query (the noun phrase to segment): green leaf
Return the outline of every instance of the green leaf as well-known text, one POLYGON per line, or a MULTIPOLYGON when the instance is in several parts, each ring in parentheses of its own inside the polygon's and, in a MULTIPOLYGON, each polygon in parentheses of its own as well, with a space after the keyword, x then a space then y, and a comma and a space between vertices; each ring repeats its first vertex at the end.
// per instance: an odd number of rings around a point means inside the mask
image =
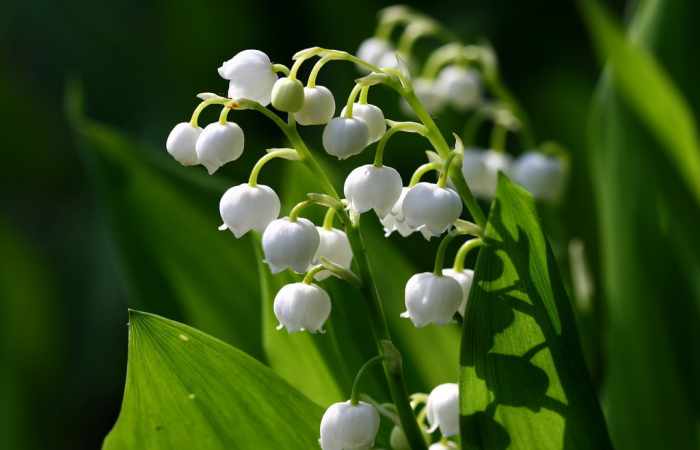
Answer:
POLYGON ((183 449, 220 450, 277 448, 306 450, 318 447, 318 431, 322 410, 262 364, 238 350, 191 327, 147 313, 130 311, 129 353, 126 385, 121 413, 115 426, 106 439, 103 448, 107 450, 134 449, 164 450, 183 449))
MULTIPOLYGON (((697 234, 698 212, 697 200, 686 184, 679 181, 678 168, 662 155, 655 130, 643 121, 626 98, 621 86, 605 75, 599 85, 591 121, 591 139, 589 152, 597 203, 601 219, 602 254, 606 275, 604 281, 609 329, 605 335, 608 354, 605 400, 611 437, 619 450, 670 448, 682 450, 698 449, 700 442, 697 432, 700 398, 697 381, 700 371, 696 350, 700 344, 700 331, 697 327, 700 317, 700 294, 697 281, 700 238, 697 234)), ((631 26, 638 44, 650 48, 660 48, 659 57, 674 62, 670 49, 677 42, 668 40, 668 35, 694 35, 696 15, 684 10, 679 2, 651 2, 637 12, 631 26), (672 33, 658 33, 670 27, 674 28, 672 33)), ((685 58, 671 67, 674 77, 681 79, 686 67, 685 58)), ((685 87, 690 93, 695 82, 693 78, 685 87)))
POLYGON ((611 449, 605 423, 583 359, 571 306, 550 248, 539 225, 533 200, 527 192, 501 175, 485 233, 486 246, 480 251, 464 327, 461 354, 461 391, 462 441, 464 449, 611 449))
MULTIPOLYGON (((700 203, 700 146, 695 118, 689 105, 673 82, 670 76, 649 51, 640 45, 637 38, 641 33, 634 32, 631 39, 626 38, 624 34, 596 1, 580 1, 588 25, 602 60, 605 61, 615 88, 631 109, 650 130, 662 145, 660 149, 666 152, 700 203)), ((639 22, 651 21, 664 2, 656 0, 644 2, 639 22)))
POLYGON ((229 185, 214 177, 201 176, 192 168, 179 167, 166 153, 132 141, 114 130, 81 116, 78 93, 69 94, 70 117, 97 193, 97 199, 115 239, 129 290, 129 306, 145 308, 171 317, 182 319, 207 332, 221 338, 254 356, 262 357, 260 333, 260 310, 255 265, 252 259, 249 240, 235 240, 230 234, 216 231, 220 221, 217 209, 219 198, 229 185))

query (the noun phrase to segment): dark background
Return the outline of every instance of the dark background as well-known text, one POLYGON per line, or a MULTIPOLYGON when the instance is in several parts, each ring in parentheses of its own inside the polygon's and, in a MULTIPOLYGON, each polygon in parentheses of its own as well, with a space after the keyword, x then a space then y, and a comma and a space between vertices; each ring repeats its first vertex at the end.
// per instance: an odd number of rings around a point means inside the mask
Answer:
MULTIPOLYGON (((24 448, 96 449, 116 419, 122 394, 126 357, 126 311, 128 300, 119 261, 65 114, 63 102, 67 84, 72 81, 82 84, 88 116, 122 130, 138 141, 144 141, 164 151, 164 141, 173 124, 188 119, 198 91, 225 92, 226 84, 217 76, 217 65, 243 48, 263 49, 276 62, 288 63, 294 51, 314 45, 354 51, 361 40, 374 32, 376 11, 390 3, 367 1, 339 2, 317 1, 293 2, 241 1, 34 1, 5 2, 0 20, 0 120, 2 132, 0 191, 1 272, 0 296, 19 289, 26 303, 2 309, 3 367, 18 366, 17 377, 0 378, 0 394, 7 400, 0 421, 24 448)), ((539 137, 561 141, 573 154, 575 179, 582 170, 579 157, 585 143, 586 118, 591 93, 600 71, 578 11, 571 1, 479 1, 409 2, 439 20, 468 42, 483 36, 491 41, 499 54, 503 77, 527 110, 539 137)), ((593 209, 583 181, 571 184, 570 205, 556 212, 567 223, 569 209, 593 209)), ((322 75, 329 87, 345 89, 357 74, 351 68, 334 66, 322 75)), ((268 124, 245 128, 247 145, 270 146, 268 124)), ((588 225, 570 221, 567 233, 594 233, 588 225)), ((234 180, 244 176, 242 169, 226 168, 224 174, 234 180)), ((619 13, 623 11, 622 1, 607 3, 619 13)))

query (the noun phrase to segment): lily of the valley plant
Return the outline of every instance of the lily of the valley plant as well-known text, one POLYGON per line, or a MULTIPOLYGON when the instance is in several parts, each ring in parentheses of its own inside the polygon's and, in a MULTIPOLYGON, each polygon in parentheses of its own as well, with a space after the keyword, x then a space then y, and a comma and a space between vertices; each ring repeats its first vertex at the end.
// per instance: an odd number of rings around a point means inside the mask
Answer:
POLYGON ((376 35, 362 42, 356 54, 318 47, 304 49, 293 55, 291 67, 273 61, 260 50, 240 50, 217 70, 228 83, 227 97, 203 92, 189 122, 178 123, 167 138, 167 151, 184 166, 203 165, 211 175, 225 164, 237 160, 244 151, 244 130, 231 119, 242 110, 254 110, 276 123, 290 146, 269 148, 252 168, 248 181, 224 191, 220 202, 221 230, 230 230, 236 239, 250 232, 260 234, 264 259, 271 272, 292 271, 304 276, 299 282, 286 285, 277 292, 272 307, 281 331, 323 333, 325 322, 332 313, 333 300, 323 287, 323 280, 332 275, 358 288, 368 307, 367 321, 376 342, 377 353, 357 373, 350 400, 328 406, 320 425, 319 443, 323 450, 372 449, 382 416, 394 424, 390 442, 394 449, 459 448, 459 391, 457 383, 439 384, 429 395, 417 393, 409 396, 404 381, 400 349, 393 345, 360 230, 360 220, 380 220, 388 236, 395 232, 404 237, 417 232, 427 239, 439 239, 433 271, 412 275, 405 287, 405 312, 401 315, 418 327, 448 325, 463 318, 474 273, 463 265, 468 252, 487 244, 480 239, 486 218, 476 198, 494 197, 498 172, 505 172, 532 192, 535 198, 551 202, 558 200, 564 185, 566 161, 556 145, 535 146, 520 108, 509 98, 500 98, 493 87, 500 84, 495 57, 489 46, 465 45, 451 40, 435 50, 421 66, 412 54, 413 43, 424 36, 448 36, 437 22, 402 6, 382 10, 376 35), (323 192, 313 192, 281 217, 280 199, 274 189, 260 183, 265 165, 276 157, 307 166, 319 181, 323 192), (321 127, 324 152, 341 160, 374 150, 374 163, 358 166, 347 175, 342 192, 338 192, 297 130, 301 127, 321 127), (400 132, 414 134, 428 142, 427 161, 407 177, 383 162, 391 137, 400 132), (362 73, 340 106, 330 88, 317 84, 323 68, 330 62, 348 62, 362 73), (379 404, 359 391, 361 376, 376 363, 383 364, 393 403, 379 404), (445 108, 470 113, 464 147, 462 138, 443 135, 432 115, 445 108), (386 118, 380 106, 370 103, 370 91, 384 87, 398 94, 403 109, 417 121, 397 121, 386 118), (473 148, 474 131, 484 123, 492 124, 490 149, 473 148), (516 161, 506 153, 507 133, 517 133, 526 151, 516 161), (200 128, 200 112, 214 104, 221 108, 219 121, 200 128), (451 268, 444 267, 446 249, 456 238, 462 241, 451 268), (311 206, 327 210, 322 224, 316 224, 303 216, 311 206), (298 78, 303 64, 313 65, 306 80, 298 78), (389 38, 397 30, 403 30, 396 48, 389 38), (427 176, 434 171, 434 182, 427 176))

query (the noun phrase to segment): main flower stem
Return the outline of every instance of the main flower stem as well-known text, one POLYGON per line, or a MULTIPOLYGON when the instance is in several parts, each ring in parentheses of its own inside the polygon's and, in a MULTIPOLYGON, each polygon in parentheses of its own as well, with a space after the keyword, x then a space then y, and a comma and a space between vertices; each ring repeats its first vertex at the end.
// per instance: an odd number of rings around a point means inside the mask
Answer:
MULTIPOLYGON (((405 382, 400 354, 393 344, 384 312, 381 299, 373 277, 364 242, 360 230, 359 220, 355 225, 349 220, 345 220, 345 231, 351 246, 354 258, 356 262, 362 284, 360 288, 367 305, 371 328, 379 354, 384 356, 383 365, 385 376, 390 392, 392 400, 396 407, 401 424, 412 450, 427 450, 426 444, 410 404, 408 392, 405 382)), ((299 152, 302 161, 318 178, 327 194, 339 199, 338 195, 328 177, 314 157, 299 134, 294 122, 290 119, 290 123, 286 124, 282 128, 293 147, 299 152)))

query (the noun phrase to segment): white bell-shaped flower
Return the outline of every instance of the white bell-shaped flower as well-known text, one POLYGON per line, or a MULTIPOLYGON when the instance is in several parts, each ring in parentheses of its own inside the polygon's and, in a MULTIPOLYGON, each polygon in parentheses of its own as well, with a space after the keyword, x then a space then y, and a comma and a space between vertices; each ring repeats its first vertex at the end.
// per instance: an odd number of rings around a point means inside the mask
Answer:
POLYGON ((272 64, 268 56, 264 53, 258 50, 243 50, 224 63, 218 70, 221 77, 230 81, 229 85, 228 96, 233 99, 244 98, 255 101, 265 106, 269 104, 271 100, 271 95, 273 87, 278 77, 272 68, 272 64))
MULTIPOLYGON (((384 59, 386 54, 393 54, 394 50, 393 46, 387 40, 375 37, 371 37, 363 41, 360 45, 356 53, 357 57, 371 64, 381 67, 382 60, 384 59)), ((367 69, 360 67, 363 72, 367 69)))
POLYGON ((405 302, 406 310, 401 317, 410 319, 416 327, 422 327, 432 323, 440 325, 450 323, 458 309, 462 300, 462 291, 458 282, 451 277, 436 275, 430 271, 413 275, 408 281, 405 287, 405 302))
POLYGON ((336 117, 327 124, 324 129, 322 139, 324 148, 326 152, 342 160, 362 152, 369 142, 369 129, 367 125, 363 120, 352 117, 336 117))
POLYGON ((489 190, 489 184, 490 180, 484 160, 484 152, 476 149, 467 149, 463 152, 462 163, 462 173, 470 189, 476 197, 484 197, 489 190))
POLYGON ((453 269, 443 269, 442 274, 456 280, 459 284, 462 290, 462 300, 458 310, 460 315, 464 317, 467 303, 474 276, 474 271, 470 269, 465 269, 461 271, 456 271, 453 269))
POLYGON ((244 147, 244 134, 242 129, 234 122, 227 122, 223 124, 219 122, 215 122, 206 126, 200 135, 196 143, 196 151, 199 162, 205 167, 210 175, 227 163, 236 160, 242 155, 244 147))
POLYGON ((439 428, 442 435, 446 437, 454 436, 459 434, 459 386, 455 383, 445 383, 434 388, 429 395, 426 406, 428 423, 432 426, 428 431, 432 433, 439 428))
MULTIPOLYGON (((367 124, 369 133, 369 144, 378 141, 385 134, 387 126, 384 115, 381 109, 373 104, 353 103, 353 117, 363 120, 367 124)), ((341 116, 345 115, 346 108, 345 106, 341 112, 341 116)))
POLYGON ((564 181, 564 170, 561 162, 558 158, 550 157, 540 153, 534 152, 526 152, 518 158, 513 166, 512 171, 513 179, 527 189, 537 199, 553 202, 557 201, 560 197, 562 193, 564 181))
POLYGON ((304 87, 304 99, 302 108, 295 115, 296 121, 301 125, 307 126, 310 125, 322 125, 328 123, 333 117, 335 113, 336 105, 332 92, 326 87, 317 85, 316 87, 304 87))
POLYGON ((356 406, 349 401, 332 404, 325 412, 320 423, 320 444, 322 450, 367 450, 373 447, 380 423, 380 417, 375 407, 361 400, 356 406))
POLYGON ((395 169, 385 166, 377 167, 370 163, 356 168, 347 176, 344 186, 344 193, 348 203, 348 208, 355 213, 360 214, 373 209, 379 218, 385 217, 396 203, 402 193, 402 181, 400 175, 395 169))
POLYGON ((219 229, 223 231, 229 229, 237 239, 246 234, 250 229, 262 233, 270 223, 278 217, 280 209, 280 201, 274 190, 267 186, 263 185, 252 186, 245 183, 228 189, 221 198, 219 208, 221 217, 224 223, 219 229))
POLYGON ((183 122, 176 125, 171 131, 166 142, 166 148, 169 154, 183 166, 190 166, 199 164, 196 149, 196 143, 199 137, 202 132, 202 128, 193 126, 188 122, 183 122))
POLYGON ((273 86, 271 94, 271 104, 277 109, 284 112, 297 112, 303 107, 305 96, 303 84, 299 80, 286 77, 278 79, 273 86))
MULTIPOLYGON (((321 258, 324 258, 346 269, 350 269, 353 256, 352 250, 349 241, 345 232, 336 228, 328 229, 321 227, 317 227, 320 239, 320 243, 312 264, 321 264, 321 258)), ((325 269, 315 274, 314 278, 319 281, 323 280, 330 276, 330 272, 325 269)))
POLYGON ((275 296, 273 308, 275 316, 279 322, 278 330, 284 328, 290 333, 308 330, 310 333, 323 332, 323 326, 331 311, 331 303, 330 298, 326 291, 314 284, 300 282, 284 285, 275 296))
POLYGON ((457 193, 450 188, 443 188, 435 184, 421 181, 408 191, 403 202, 403 210, 408 226, 415 228, 427 239, 434 236, 439 236, 449 228, 459 217, 462 211, 462 203, 457 193))
POLYGON ((502 172, 510 176, 513 161, 511 156, 503 152, 499 152, 492 150, 486 150, 483 155, 483 161, 486 168, 486 190, 483 195, 489 198, 495 197, 498 181, 498 173, 502 172))
POLYGON ((262 239, 265 261, 269 266, 272 273, 278 273, 288 268, 298 273, 304 273, 312 262, 320 243, 319 234, 314 224, 307 219, 301 217, 292 222, 287 216, 273 221, 265 229, 262 239))
POLYGON ((457 109, 463 111, 473 107, 479 103, 481 95, 479 74, 475 71, 456 65, 451 65, 441 70, 435 83, 435 87, 441 97, 457 109))
POLYGON ((406 194, 411 189, 404 186, 398 199, 394 204, 387 215, 379 220, 384 228, 386 238, 389 236, 395 231, 399 233, 402 237, 406 237, 417 230, 407 224, 403 210, 403 204, 406 194))
MULTIPOLYGON (((441 91, 437 89, 435 81, 423 78, 418 78, 413 81, 414 92, 429 114, 433 115, 441 110, 445 104, 446 100, 441 91)), ((415 116, 414 112, 408 103, 402 98, 400 102, 400 107, 404 113, 411 116, 415 116)))

